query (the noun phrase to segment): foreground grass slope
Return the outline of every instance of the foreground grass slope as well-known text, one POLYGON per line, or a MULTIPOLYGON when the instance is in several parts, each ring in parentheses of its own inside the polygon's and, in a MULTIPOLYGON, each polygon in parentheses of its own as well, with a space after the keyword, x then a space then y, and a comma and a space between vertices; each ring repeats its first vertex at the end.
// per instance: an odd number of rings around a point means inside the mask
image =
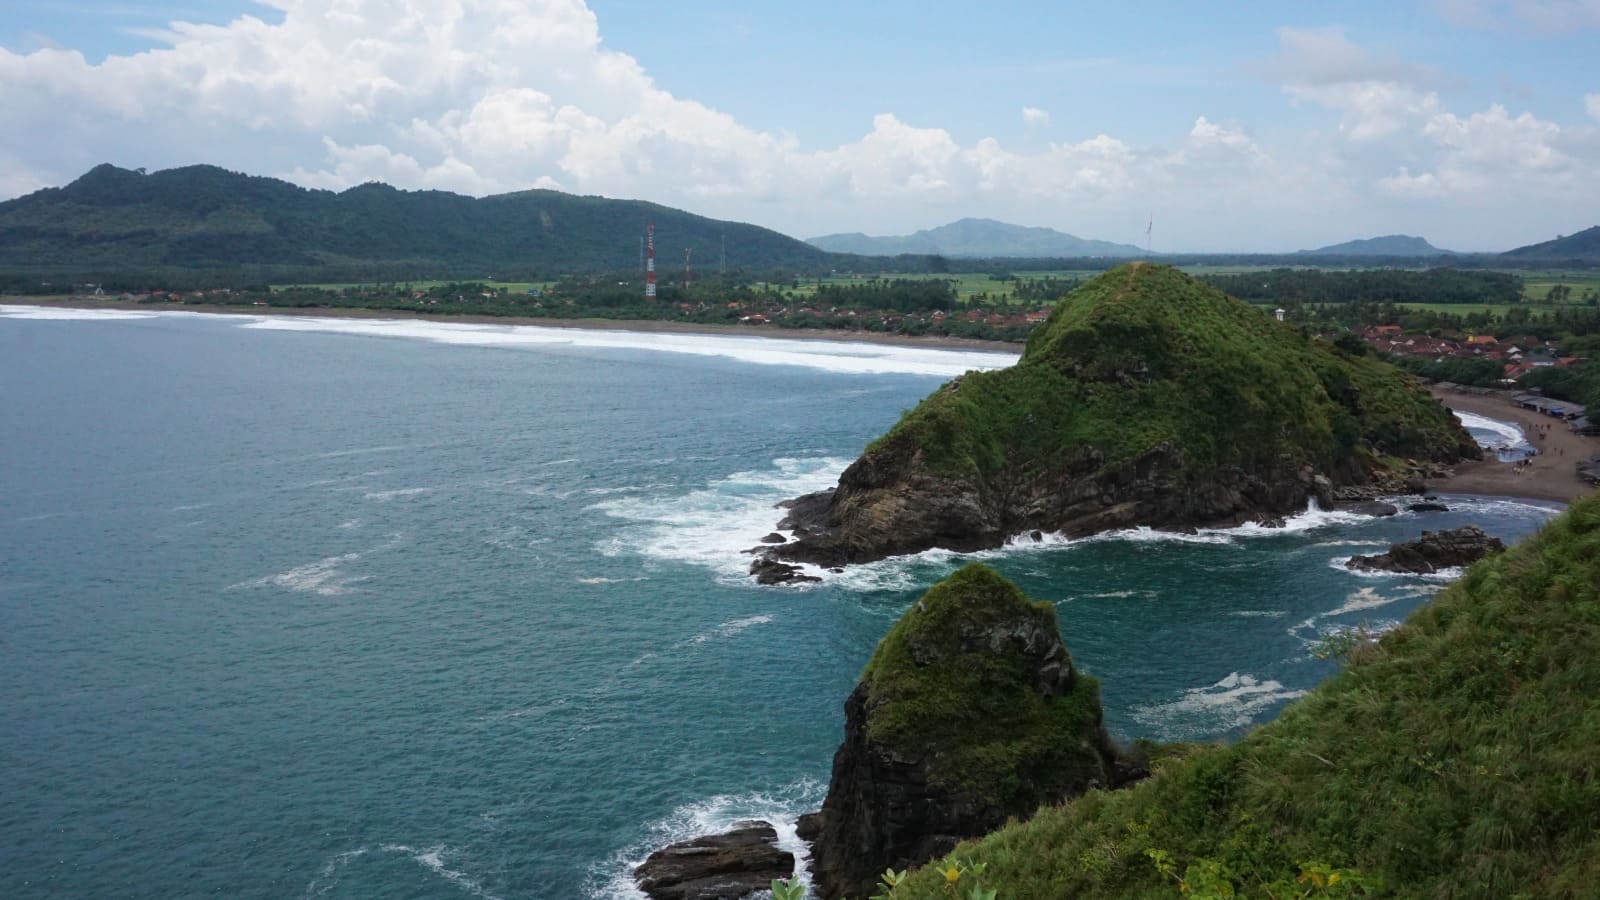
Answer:
POLYGON ((1187 879, 1190 895, 1266 897, 1361 894, 1408 897, 1573 898, 1600 896, 1600 495, 1589 496, 1511 552, 1483 561, 1380 642, 1358 648, 1344 671, 1237 744, 1201 748, 1165 762, 1153 777, 1129 790, 1093 793, 956 849, 946 863, 920 869, 891 895, 896 899, 950 897, 940 868, 954 861, 987 863, 983 883, 1004 898, 1175 896, 1187 879), (1309 866, 1347 870, 1331 888, 1299 879, 1309 866))

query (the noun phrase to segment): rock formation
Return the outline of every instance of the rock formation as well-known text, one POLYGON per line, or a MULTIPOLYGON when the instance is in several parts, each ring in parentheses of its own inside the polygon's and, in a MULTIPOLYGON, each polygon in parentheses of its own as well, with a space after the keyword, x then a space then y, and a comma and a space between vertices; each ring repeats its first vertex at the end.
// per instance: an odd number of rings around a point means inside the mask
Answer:
POLYGON ((1052 605, 1032 601, 995 571, 974 563, 929 589, 885 636, 845 705, 845 738, 835 756, 829 790, 820 813, 801 820, 801 834, 814 840, 812 852, 816 888, 821 897, 868 896, 885 867, 903 869, 942 855, 962 839, 984 834, 1012 818, 1027 818, 1042 804, 1054 803, 1096 787, 1112 787, 1136 777, 1123 767, 1103 727, 1097 682, 1075 670, 1060 637, 1052 605))
POLYGON ((1488 554, 1503 551, 1505 547, 1500 540, 1489 536, 1478 527, 1470 525, 1455 529, 1437 532, 1424 531, 1418 541, 1394 544, 1385 554, 1370 556, 1355 556, 1346 563, 1347 568, 1418 574, 1430 574, 1443 569, 1467 566, 1488 554))
POLYGON ((1031 335, 1020 363, 1006 370, 967 374, 948 383, 908 413, 842 474, 837 488, 791 501, 781 526, 796 539, 763 551, 768 559, 833 566, 940 547, 963 551, 991 547, 1033 530, 1079 535, 1140 524, 1160 528, 1241 523, 1299 512, 1313 497, 1330 509, 1337 489, 1384 479, 1400 487, 1431 466, 1479 456, 1478 447, 1448 412, 1400 370, 1365 356, 1349 356, 1167 266, 1137 263, 1116 267, 1070 294, 1031 335))
POLYGON ((772 880, 791 877, 795 867, 795 856, 778 848, 776 831, 770 824, 760 821, 737 822, 729 833, 674 844, 653 853, 634 872, 640 888, 652 900, 738 900, 753 892, 769 889, 772 880))

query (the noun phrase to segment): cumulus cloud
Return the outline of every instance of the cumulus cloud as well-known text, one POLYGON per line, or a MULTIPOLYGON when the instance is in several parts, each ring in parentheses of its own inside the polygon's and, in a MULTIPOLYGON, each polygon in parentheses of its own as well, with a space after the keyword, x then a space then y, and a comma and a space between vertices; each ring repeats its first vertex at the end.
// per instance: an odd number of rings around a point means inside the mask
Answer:
POLYGON ((1539 119, 1528 113, 1512 116, 1503 106, 1493 105, 1487 111, 1463 117, 1444 112, 1431 117, 1422 133, 1439 148, 1438 161, 1433 170, 1414 175, 1407 169, 1380 182, 1385 189, 1402 196, 1441 197, 1457 193, 1473 193, 1531 184, 1549 187, 1570 186, 1580 175, 1575 159, 1560 148, 1564 133, 1559 125, 1539 119))
POLYGON ((1407 63, 1395 57, 1375 54, 1352 42, 1341 28, 1304 29, 1278 28, 1279 49, 1275 55, 1255 68, 1267 79, 1277 81, 1291 98, 1336 110, 1341 113, 1340 131, 1351 140, 1361 142, 1383 138, 1438 111, 1440 98, 1431 87, 1440 77, 1433 70, 1407 63))
POLYGON ((1022 110, 1022 118, 1027 125, 1034 126, 1039 126, 1048 125, 1050 121, 1050 114, 1045 110, 1030 106, 1025 106, 1022 110))

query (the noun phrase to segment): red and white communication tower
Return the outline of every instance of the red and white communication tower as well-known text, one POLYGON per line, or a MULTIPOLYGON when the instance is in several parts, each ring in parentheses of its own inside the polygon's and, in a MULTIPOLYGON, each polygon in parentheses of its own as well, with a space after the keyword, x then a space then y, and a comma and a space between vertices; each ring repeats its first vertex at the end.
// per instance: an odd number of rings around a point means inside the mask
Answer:
POLYGON ((653 222, 647 223, 646 248, 645 296, 647 301, 653 301, 656 297, 656 282, 653 237, 653 222))

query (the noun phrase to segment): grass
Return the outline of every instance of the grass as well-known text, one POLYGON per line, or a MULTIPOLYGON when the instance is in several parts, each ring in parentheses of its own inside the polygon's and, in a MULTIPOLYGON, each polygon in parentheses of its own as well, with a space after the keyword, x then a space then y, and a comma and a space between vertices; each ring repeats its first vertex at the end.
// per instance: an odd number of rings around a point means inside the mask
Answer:
POLYGON ((928 468, 941 475, 978 479, 992 493, 1004 493, 1007 481, 1066 472, 1079 475, 1129 464, 1165 444, 1179 471, 1164 473, 1181 484, 1214 480, 1218 471, 1238 467, 1247 472, 1280 476, 1308 463, 1329 476, 1356 479, 1367 444, 1386 454, 1453 460, 1465 437, 1441 408, 1393 368, 1368 358, 1341 355, 1298 331, 1167 266, 1137 263, 1118 267, 1071 293, 1030 337, 1021 363, 1008 370, 969 374, 927 398, 868 449, 908 457, 920 454, 928 468))
POLYGON ((1034 686, 1036 660, 1012 649, 998 654, 985 643, 970 647, 972 635, 1027 632, 1060 644, 1055 607, 1028 599, 1016 586, 985 565, 970 564, 932 587, 901 617, 882 640, 861 677, 868 690, 868 735, 878 746, 904 759, 927 759, 930 782, 972 795, 1001 810, 1025 809, 1025 798, 1064 794, 1093 780, 1107 781, 1103 759, 1088 735, 1100 734, 1101 708, 1097 681, 1079 674, 1063 696, 1044 696, 1034 686))
MULTIPOLYGON (((1005 898, 1175 896, 1174 871, 1213 873, 1240 897, 1280 897, 1310 863, 1355 870, 1390 896, 1454 898, 1587 898, 1600 894, 1600 542, 1600 495, 1589 495, 1530 539, 1497 557, 1482 561, 1396 630, 1356 650, 1343 672, 1234 745, 1198 748, 1162 763, 1153 777, 1126 791, 1092 793, 957 848, 948 859, 987 863, 985 883, 1005 898)), ((947 897, 937 863, 914 873, 892 896, 904 900, 947 897)))

